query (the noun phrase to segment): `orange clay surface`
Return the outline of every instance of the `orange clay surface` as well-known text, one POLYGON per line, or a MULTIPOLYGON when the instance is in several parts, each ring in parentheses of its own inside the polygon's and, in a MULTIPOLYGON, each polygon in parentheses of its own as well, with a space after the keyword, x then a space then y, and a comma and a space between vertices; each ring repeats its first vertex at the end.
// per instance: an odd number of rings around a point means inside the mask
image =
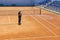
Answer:
MULTIPOLYGON (((0 40, 60 40, 60 15, 55 14, 51 12, 49 12, 45 10, 42 9, 41 13, 43 14, 39 15, 22 15, 22 21, 20 26, 16 23, 18 23, 18 19, 17 15, 15 16, 0 16, 0 40)), ((32 9, 32 7, 0 7, 0 10, 33 10, 38 8, 33 7, 35 8, 32 9)), ((26 13, 31 13, 29 12, 28 12, 26 13)), ((38 13, 37 11, 36 13, 38 13)), ((40 9, 38 9, 38 10, 39 10, 40 9)))

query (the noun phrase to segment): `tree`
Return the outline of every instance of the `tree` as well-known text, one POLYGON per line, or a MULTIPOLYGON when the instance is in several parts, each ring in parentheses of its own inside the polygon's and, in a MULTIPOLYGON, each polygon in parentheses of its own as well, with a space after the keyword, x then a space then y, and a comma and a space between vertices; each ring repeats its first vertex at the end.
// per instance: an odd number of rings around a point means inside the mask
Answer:
POLYGON ((0 6, 4 6, 4 4, 0 4, 0 6))

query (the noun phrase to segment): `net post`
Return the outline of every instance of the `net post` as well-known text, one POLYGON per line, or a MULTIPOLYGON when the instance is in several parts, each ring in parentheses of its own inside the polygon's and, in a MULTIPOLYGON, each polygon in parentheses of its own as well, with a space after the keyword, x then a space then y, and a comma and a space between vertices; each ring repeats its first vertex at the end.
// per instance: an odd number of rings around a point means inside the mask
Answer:
POLYGON ((41 14, 41 7, 40 9, 40 16, 41 14))

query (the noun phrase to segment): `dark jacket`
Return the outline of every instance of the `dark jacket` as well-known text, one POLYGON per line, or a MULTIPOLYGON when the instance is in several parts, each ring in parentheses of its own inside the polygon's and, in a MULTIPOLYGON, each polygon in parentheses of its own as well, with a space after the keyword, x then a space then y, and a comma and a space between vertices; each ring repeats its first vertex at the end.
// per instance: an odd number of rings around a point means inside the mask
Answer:
POLYGON ((18 14, 18 16, 22 16, 21 11, 19 11, 18 14))

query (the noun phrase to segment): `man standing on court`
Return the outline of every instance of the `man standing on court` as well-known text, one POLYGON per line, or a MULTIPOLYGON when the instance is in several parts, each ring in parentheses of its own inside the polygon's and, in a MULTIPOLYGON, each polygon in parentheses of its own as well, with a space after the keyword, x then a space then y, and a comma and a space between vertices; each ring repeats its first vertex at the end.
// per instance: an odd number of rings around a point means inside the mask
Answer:
POLYGON ((22 15, 20 10, 18 13, 18 25, 21 25, 21 17, 22 15))

